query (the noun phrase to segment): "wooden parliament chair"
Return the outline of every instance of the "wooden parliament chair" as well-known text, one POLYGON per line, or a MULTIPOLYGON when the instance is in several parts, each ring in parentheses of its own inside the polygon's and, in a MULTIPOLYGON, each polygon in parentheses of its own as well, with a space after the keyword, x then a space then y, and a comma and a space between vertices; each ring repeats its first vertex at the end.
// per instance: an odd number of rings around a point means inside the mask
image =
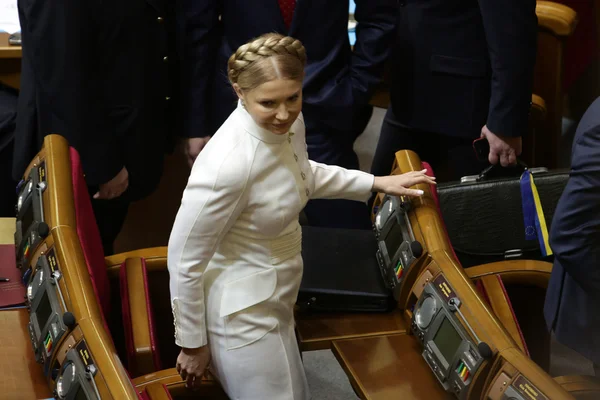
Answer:
POLYGON ((538 19, 538 30, 537 51, 533 91, 544 99, 546 104, 547 116, 535 133, 534 144, 525 140, 524 147, 530 146, 534 147, 534 158, 530 165, 559 168, 559 152, 561 143, 564 96, 563 89, 563 81, 564 49, 567 38, 573 34, 577 24, 577 16, 574 10, 564 5, 549 1, 537 0, 536 12, 538 19))
MULTIPOLYGON (((514 260, 487 264, 466 269, 466 273, 476 286, 485 300, 525 353, 532 356, 545 370, 549 369, 549 335, 541 318, 541 311, 543 307, 539 300, 543 300, 543 294, 547 288, 552 268, 551 264, 547 262, 531 260, 514 260), (529 294, 535 294, 536 305, 540 312, 532 315, 528 313, 529 308, 520 303, 529 294), (518 303, 514 308, 509 293, 516 299, 518 303)), ((436 238, 444 244, 441 248, 454 255, 454 259, 459 262, 448 238, 444 224, 438 225, 439 207, 436 190, 434 186, 431 190, 431 212, 436 230, 442 237, 436 238)), ((409 168, 417 168, 408 161, 415 155, 411 152, 399 151, 392 166, 392 174, 398 174, 409 168)), ((373 210, 378 209, 384 196, 379 194, 373 205, 373 210)), ((427 163, 423 163, 424 167, 430 168, 427 163)))
MULTIPOLYGON (((112 354, 111 363, 100 369, 102 377, 106 373, 117 374, 120 378, 110 378, 108 395, 101 397, 120 399, 135 398, 136 393, 144 398, 143 390, 136 392, 127 376, 138 376, 150 371, 159 370, 161 362, 155 340, 156 330, 147 284, 145 265, 129 261, 120 266, 117 281, 110 281, 104 258, 100 240, 78 155, 60 135, 50 135, 45 138, 43 147, 26 170, 20 189, 20 196, 16 230, 17 255, 24 272, 31 266, 34 272, 28 278, 33 288, 46 286, 37 283, 44 275, 39 273, 39 257, 43 255, 47 261, 45 265, 59 296, 53 295, 62 310, 62 323, 55 324, 62 333, 55 343, 50 342, 50 349, 62 345, 84 321, 92 321, 97 334, 102 338, 101 343, 88 349, 91 354, 98 352, 100 358, 103 351, 112 354), (119 352, 127 367, 127 373, 116 356, 119 352), (113 390, 120 394, 114 395, 113 390)), ((49 378, 49 385, 55 385, 62 367, 58 364, 45 364, 49 378)), ((35 300, 34 304, 41 304, 42 300, 35 300)))
MULTIPOLYGON (((408 328, 401 315, 401 311, 397 309, 387 313, 372 313, 368 314, 354 313, 322 313, 314 314, 297 312, 296 317, 297 327, 296 331, 301 351, 329 349, 333 340, 347 339, 361 337, 406 333, 408 328)), ((422 197, 414 201, 418 203, 418 211, 412 214, 411 221, 415 236, 424 245, 424 253, 441 249, 451 252, 453 251, 446 238, 445 228, 437 223, 439 210, 436 198, 432 197, 422 197)), ((490 301, 505 305, 511 310, 510 303, 502 286, 493 288, 500 290, 497 295, 491 296, 490 301)), ((511 265, 507 264, 504 268, 514 273, 518 270, 526 267, 518 262, 511 265)), ((409 275, 404 278, 404 285, 411 286, 416 275, 409 275)), ((374 204, 374 209, 378 208, 384 196, 379 194, 374 204)), ((413 267, 417 270, 421 267, 425 258, 418 259, 413 267)), ((392 173, 399 173, 398 161, 395 160, 392 173)), ((396 298, 401 305, 405 300, 401 291, 396 298)), ((538 110, 543 113, 543 100, 540 99, 538 110)), ((548 270, 548 265, 528 267, 548 270)), ((506 323, 515 325, 514 318, 506 323)), ((481 285, 480 290, 485 291, 486 287, 481 285)), ((520 332, 517 325, 514 333, 520 332)), ((491 289, 491 284, 486 285, 491 289)), ((501 309, 499 304, 496 308, 501 309)))
MULTIPOLYGON (((355 313, 296 313, 296 328, 300 349, 306 351, 330 348, 332 343, 336 340, 397 334, 404 334, 410 329, 402 315, 402 304, 405 304, 408 291, 400 289, 396 296, 400 308, 387 313, 373 313, 369 314, 355 313)), ((547 285, 551 264, 536 262, 516 262, 502 263, 475 271, 471 278, 475 281, 480 291, 488 301, 491 308, 500 312, 506 326, 511 327, 511 332, 515 340, 523 350, 527 348, 502 281, 499 276, 509 276, 514 280, 527 279, 531 276, 547 285), (491 274, 490 270, 498 273, 491 274), (486 283, 477 283, 482 280, 486 283), (489 278, 485 275, 494 276, 489 278)), ((453 254, 453 250, 448 240, 444 225, 440 222, 439 211, 435 190, 428 189, 428 194, 412 200, 414 211, 409 214, 415 238, 423 245, 423 256, 416 260, 410 271, 419 271, 428 260, 426 254, 441 250, 453 254)), ((424 167, 431 168, 426 164, 417 166, 410 164, 416 156, 413 152, 399 151, 391 173, 399 173, 401 167, 414 169, 424 167)), ((410 288, 419 274, 415 273, 406 274, 401 285, 405 288, 410 288)), ((374 204, 374 208, 378 207, 384 197, 380 194, 374 204)))
MULTIPOLYGON (((76 230, 68 226, 54 227, 33 253, 32 264, 36 267, 27 289, 32 326, 37 326, 30 335, 41 333, 42 338, 46 335, 43 346, 40 341, 33 349, 35 356, 44 366, 44 373, 49 387, 60 391, 59 387, 68 388, 77 385, 90 399, 95 394, 103 399, 125 399, 146 398, 145 389, 136 390, 118 356, 99 304, 94 292, 93 283, 88 271, 76 230), (43 317, 50 312, 47 307, 51 307, 50 317, 43 317), (43 318, 47 318, 48 322, 41 322, 43 318), (49 337, 51 328, 54 333, 49 337)), ((168 393, 163 389, 163 396, 154 395, 155 399, 168 399, 168 393)))
MULTIPOLYGON (((417 335, 418 318, 413 319, 414 313, 420 314, 425 292, 441 288, 440 293, 444 293, 449 305, 451 298, 459 298, 460 323, 465 332, 469 332, 483 356, 486 346, 489 350, 480 365, 469 377, 468 373, 464 375, 465 390, 456 385, 459 398, 486 399, 512 398, 511 391, 526 389, 525 398, 554 399, 572 399, 569 388, 554 380, 527 356, 521 337, 509 328, 504 320, 515 319, 510 313, 498 313, 458 263, 447 240, 432 190, 428 185, 417 185, 426 193, 416 200, 410 217, 416 238, 420 238, 418 231, 426 233, 422 236, 425 258, 416 269, 413 265, 406 273, 398 296, 401 300, 399 307, 407 324, 411 327, 414 334, 393 334, 332 341, 332 350, 346 372, 354 389, 362 399, 386 399, 391 397, 420 399, 455 398, 448 392, 443 390, 435 375, 438 364, 429 365, 423 352, 422 336, 417 335)), ((496 269, 518 280, 522 274, 546 273, 543 265, 525 264, 511 262, 479 268, 477 276, 492 276, 496 269)), ((402 151, 397 154, 399 171, 404 172, 421 169, 423 165, 414 152, 402 151)), ((497 291, 496 279, 493 283, 492 291, 497 291)), ((570 382, 580 382, 581 379, 570 378, 570 382)), ((586 383, 586 389, 593 389, 593 385, 586 383)), ((444 368, 456 368, 455 364, 444 368)))

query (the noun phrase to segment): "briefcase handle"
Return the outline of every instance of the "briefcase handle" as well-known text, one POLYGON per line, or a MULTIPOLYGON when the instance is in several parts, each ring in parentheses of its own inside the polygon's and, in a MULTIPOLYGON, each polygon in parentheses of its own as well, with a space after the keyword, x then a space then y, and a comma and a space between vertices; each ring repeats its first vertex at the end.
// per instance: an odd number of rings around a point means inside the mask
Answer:
POLYGON ((528 167, 526 163, 521 160, 517 159, 516 165, 507 167, 503 167, 499 164, 492 164, 485 168, 478 176, 477 181, 481 181, 494 178, 499 176, 504 177, 520 177, 523 173, 528 167))

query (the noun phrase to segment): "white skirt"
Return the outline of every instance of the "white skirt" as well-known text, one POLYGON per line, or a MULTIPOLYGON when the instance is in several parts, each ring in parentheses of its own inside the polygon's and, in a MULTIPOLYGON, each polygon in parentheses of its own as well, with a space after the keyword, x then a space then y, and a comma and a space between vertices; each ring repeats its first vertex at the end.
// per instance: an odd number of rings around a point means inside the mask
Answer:
POLYGON ((294 330, 294 321, 293 312, 302 276, 302 258, 299 254, 273 266, 277 273, 277 284, 274 294, 266 300, 228 316, 220 317, 217 312, 211 312, 207 310, 219 310, 223 291, 219 276, 226 275, 227 268, 237 268, 234 264, 223 268, 216 267, 206 271, 205 290, 207 313, 207 322, 208 340, 212 356, 211 371, 220 382, 224 390, 231 400, 306 400, 310 398, 307 382, 294 330))

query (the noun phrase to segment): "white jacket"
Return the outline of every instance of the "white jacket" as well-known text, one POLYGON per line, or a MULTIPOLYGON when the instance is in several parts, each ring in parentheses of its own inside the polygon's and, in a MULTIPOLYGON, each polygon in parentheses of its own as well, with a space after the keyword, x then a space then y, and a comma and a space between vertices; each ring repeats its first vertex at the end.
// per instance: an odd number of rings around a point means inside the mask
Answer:
POLYGON ((304 120, 301 114, 291 127, 289 134, 277 135, 259 127, 240 104, 211 139, 195 161, 169 241, 168 260, 172 306, 174 315, 176 344, 187 349, 207 345, 206 312, 216 317, 224 317, 266 300, 273 294, 278 283, 273 264, 299 254, 301 242, 301 232, 298 222, 299 214, 309 199, 320 198, 340 198, 365 201, 371 193, 374 177, 366 173, 309 161, 306 149, 304 120), (218 309, 205 309, 205 293, 215 284, 221 285, 222 294, 218 309), (217 267, 218 271, 205 286, 205 275, 217 267))

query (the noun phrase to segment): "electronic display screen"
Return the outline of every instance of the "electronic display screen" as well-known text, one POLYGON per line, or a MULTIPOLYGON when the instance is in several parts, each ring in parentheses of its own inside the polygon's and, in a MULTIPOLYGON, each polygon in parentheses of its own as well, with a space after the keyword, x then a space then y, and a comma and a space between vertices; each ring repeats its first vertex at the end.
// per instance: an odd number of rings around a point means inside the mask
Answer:
POLYGON ((34 216, 33 203, 29 203, 21 219, 21 234, 24 235, 33 223, 34 221, 34 216))
POLYGON ((448 319, 445 317, 432 341, 437 347, 447 364, 449 364, 454 356, 462 341, 462 338, 448 319))
POLYGON ((82 387, 80 386, 78 389, 74 398, 74 400, 87 400, 88 398, 84 391, 82 387))
POLYGON ((402 243, 403 242, 402 225, 395 220, 386 237, 384 241, 388 255, 391 261, 402 243))
POLYGON ((37 308, 35 311, 38 324, 40 331, 43 329, 46 324, 52 313, 52 309, 47 292, 44 290, 43 296, 39 303, 37 308))

